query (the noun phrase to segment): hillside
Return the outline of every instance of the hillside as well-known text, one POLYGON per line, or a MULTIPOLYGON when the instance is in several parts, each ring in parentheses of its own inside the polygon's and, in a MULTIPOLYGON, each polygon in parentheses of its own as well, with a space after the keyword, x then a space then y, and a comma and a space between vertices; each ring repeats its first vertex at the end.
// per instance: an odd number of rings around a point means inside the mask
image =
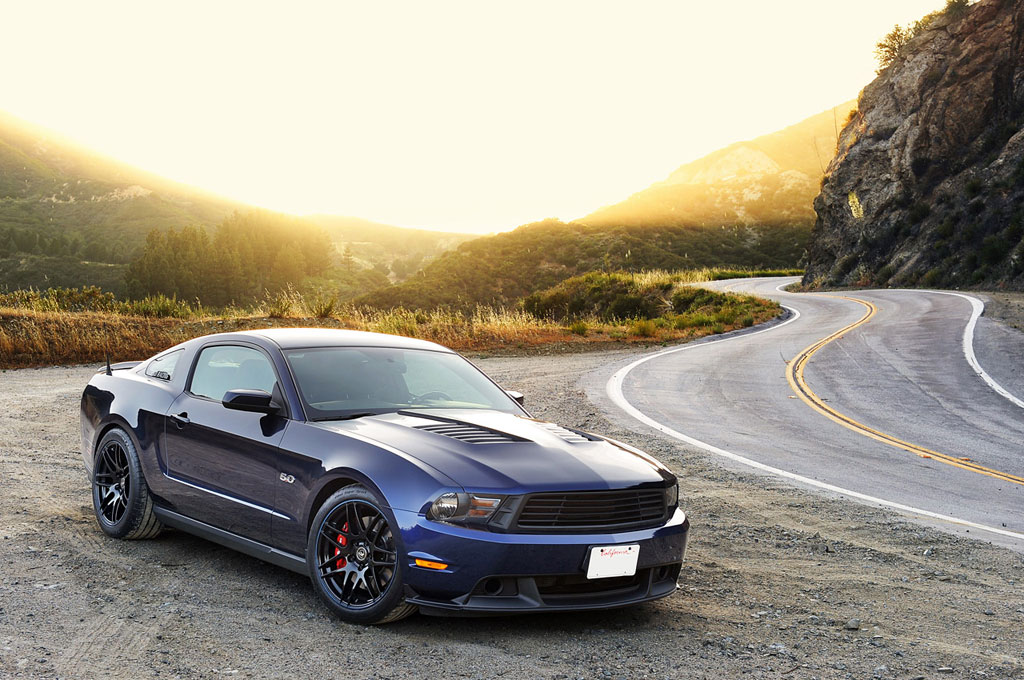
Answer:
POLYGON ((308 219, 326 231, 340 253, 346 253, 359 264, 390 275, 393 280, 400 281, 412 274, 442 253, 478 236, 473 234, 454 233, 399 227, 375 222, 355 217, 327 215, 312 215, 308 219))
POLYGON ((857 113, 841 133, 839 150, 815 203, 817 214, 805 280, 808 285, 980 286, 1024 290, 1024 112, 1024 0, 982 0, 976 4, 950 3, 950 9, 928 18, 927 28, 904 46, 890 66, 862 91, 857 113))
POLYGON ((104 241, 117 254, 112 256, 107 248, 96 246, 89 254, 92 259, 110 262, 126 260, 120 245, 134 238, 141 239, 149 229, 191 224, 210 225, 220 221, 241 205, 194 188, 179 184, 108 158, 60 137, 54 133, 0 112, 0 234, 31 231, 46 240, 62 237, 72 243, 84 243, 83 247, 104 241))
POLYGON ((604 207, 581 219, 583 223, 595 225, 713 225, 717 224, 802 225, 809 229, 815 218, 812 205, 826 166, 834 155, 838 131, 856 105, 854 101, 849 101, 779 131, 750 140, 733 144, 680 167, 666 179, 614 205, 604 207))
POLYGON ((529 294, 548 288, 570 277, 597 270, 689 269, 716 266, 727 267, 782 268, 795 266, 805 249, 808 230, 802 226, 726 226, 704 227, 663 226, 621 226, 612 228, 548 220, 519 227, 511 232, 474 239, 444 254, 405 282, 356 299, 356 303, 378 308, 404 307, 425 309, 442 306, 466 310, 479 304, 511 306, 529 294))
MULTIPOLYGON (((143 254, 149 232, 199 226, 212 232, 233 216, 250 214, 250 208, 112 160, 44 129, 0 112, 0 289, 97 286, 120 295, 131 290, 181 295, 187 289, 187 299, 197 296, 194 287, 167 283, 126 286, 126 275, 138 283, 139 273, 129 274, 128 264, 143 254)), ((400 228, 355 218, 317 215, 295 224, 313 223, 325 230, 338 253, 328 252, 331 265, 306 284, 319 286, 346 299, 408 276, 425 263, 474 236, 400 228)), ((230 291, 217 290, 199 296, 217 301, 230 291)), ((268 222, 288 221, 287 215, 268 222)))

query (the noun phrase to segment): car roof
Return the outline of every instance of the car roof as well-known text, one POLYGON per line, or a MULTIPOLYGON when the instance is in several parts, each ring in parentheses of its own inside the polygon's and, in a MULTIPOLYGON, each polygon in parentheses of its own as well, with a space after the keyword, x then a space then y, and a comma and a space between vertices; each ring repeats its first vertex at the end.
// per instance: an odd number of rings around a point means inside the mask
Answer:
POLYGON ((395 335, 352 330, 315 328, 269 328, 265 329, 227 333, 223 334, 234 336, 257 336, 267 339, 283 349, 293 349, 317 347, 343 347, 347 346, 366 347, 383 347, 451 352, 448 348, 432 342, 395 335))

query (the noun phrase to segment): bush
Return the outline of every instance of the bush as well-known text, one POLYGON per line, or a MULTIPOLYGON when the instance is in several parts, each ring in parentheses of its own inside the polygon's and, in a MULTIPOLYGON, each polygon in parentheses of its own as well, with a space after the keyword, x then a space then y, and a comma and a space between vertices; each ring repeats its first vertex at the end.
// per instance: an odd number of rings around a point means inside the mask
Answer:
POLYGON ((927 203, 921 202, 917 202, 910 208, 909 217, 911 223, 916 224, 922 221, 931 214, 931 208, 927 203))
POLYGON ((672 310, 678 314, 686 314, 718 305, 728 304, 730 297, 726 294, 702 288, 688 286, 677 289, 672 296, 672 310))
POLYGON ((693 313, 676 316, 673 325, 677 330, 681 330, 689 328, 702 327, 708 327, 714 324, 714 320, 710 314, 702 313, 693 313))
POLYGON ((113 294, 94 286, 84 286, 80 288, 49 288, 43 291, 31 288, 0 293, 0 306, 17 308, 43 312, 111 312, 117 308, 117 303, 113 294))
POLYGON ((523 302, 524 309, 536 317, 560 320, 583 317, 594 317, 607 321, 618 319, 639 318, 647 319, 659 317, 666 311, 667 304, 665 298, 675 283, 683 277, 683 273, 653 272, 630 273, 622 272, 593 272, 580 276, 570 278, 549 289, 528 296, 523 302))
POLYGON ((921 282, 925 287, 936 287, 942 281, 943 275, 941 268, 932 268, 922 277, 921 282))
POLYGON ((576 321, 569 325, 568 330, 573 334, 581 336, 586 336, 588 332, 589 328, 587 324, 583 321, 576 321))
POLYGON ((334 296, 326 293, 321 289, 307 295, 303 297, 303 304, 308 315, 321 319, 330 318, 334 316, 338 308, 338 301, 334 296))
POLYGON ((657 326, 652 320, 644 319, 637 319, 629 323, 629 331, 631 335, 647 338, 655 337, 657 334, 657 326))
POLYGON ((122 303, 122 312, 131 315, 159 318, 191 318, 198 315, 186 301, 177 300, 175 296, 168 296, 161 294, 147 296, 139 300, 133 300, 122 303))
POLYGON ((263 303, 263 308, 267 316, 271 318, 286 318, 292 315, 294 307, 294 291, 289 287, 288 289, 279 291, 273 294, 267 291, 265 299, 263 303))

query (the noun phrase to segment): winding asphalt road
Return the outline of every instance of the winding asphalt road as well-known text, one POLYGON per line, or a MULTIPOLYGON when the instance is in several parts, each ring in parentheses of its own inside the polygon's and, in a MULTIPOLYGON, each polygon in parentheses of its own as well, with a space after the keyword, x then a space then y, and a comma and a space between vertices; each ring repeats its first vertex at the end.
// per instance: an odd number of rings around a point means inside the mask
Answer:
POLYGON ((964 351, 965 328, 972 317, 972 301, 964 296, 925 291, 876 290, 834 294, 789 294, 780 289, 795 280, 774 278, 716 282, 715 288, 775 298, 792 311, 788 320, 763 330, 665 350, 616 368, 599 400, 628 414, 638 429, 650 427, 721 456, 729 465, 750 468, 874 504, 881 504, 953 531, 1024 549, 1024 346, 1024 336, 981 317, 964 351), (987 381, 968 361, 972 351, 987 381))

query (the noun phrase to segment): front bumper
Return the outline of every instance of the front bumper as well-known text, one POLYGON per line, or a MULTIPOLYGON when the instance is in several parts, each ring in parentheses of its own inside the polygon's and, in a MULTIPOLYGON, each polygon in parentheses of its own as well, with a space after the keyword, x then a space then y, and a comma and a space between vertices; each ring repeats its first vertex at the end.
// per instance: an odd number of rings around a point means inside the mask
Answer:
POLYGON ((416 513, 395 510, 406 552, 406 599, 427 614, 462 615, 605 609, 657 599, 673 593, 687 545, 689 521, 678 508, 666 524, 652 529, 606 534, 500 534, 430 521, 416 513), (586 563, 592 546, 640 544, 636 576, 587 580, 586 563), (441 570, 415 566, 416 558, 449 565, 441 570))

